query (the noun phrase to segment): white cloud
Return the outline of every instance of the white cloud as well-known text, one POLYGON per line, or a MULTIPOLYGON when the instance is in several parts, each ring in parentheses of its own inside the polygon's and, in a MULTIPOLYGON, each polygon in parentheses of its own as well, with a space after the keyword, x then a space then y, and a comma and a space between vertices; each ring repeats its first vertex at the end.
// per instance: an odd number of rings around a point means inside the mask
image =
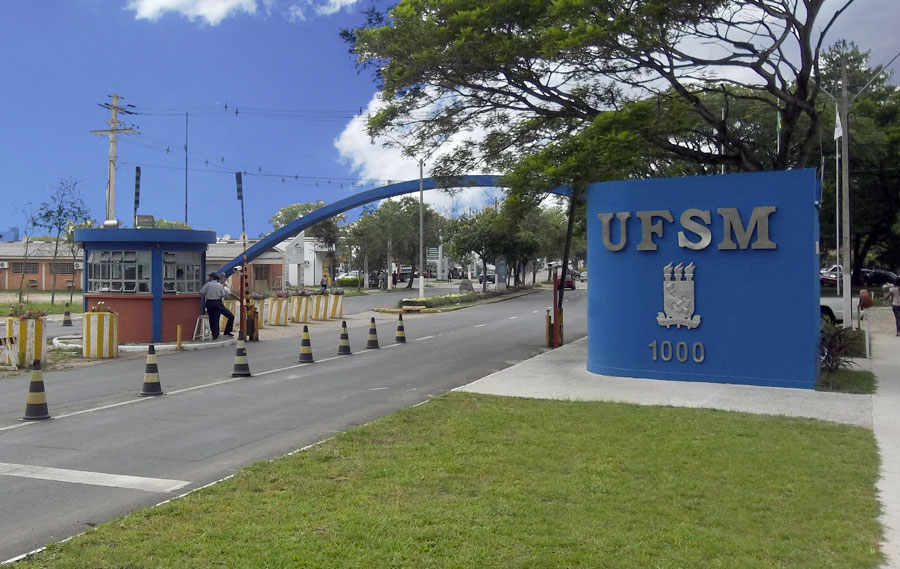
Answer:
POLYGON ((157 20, 169 13, 179 14, 192 21, 199 19, 210 25, 215 26, 227 18, 235 16, 241 13, 257 14, 258 2, 261 2, 266 15, 280 15, 292 23, 304 22, 309 19, 308 15, 327 16, 335 14, 356 4, 358 0, 129 0, 126 7, 134 11, 137 19, 157 20))
POLYGON ((316 14, 319 15, 331 15, 340 11, 341 9, 350 7, 356 4, 356 0, 328 0, 319 3, 308 0, 308 3, 313 6, 316 14))
POLYGON ((192 21, 201 19, 210 25, 217 25, 224 19, 240 12, 256 14, 256 0, 130 0, 126 8, 136 11, 136 19, 157 20, 169 12, 180 14, 192 21))
MULTIPOLYGON (((359 178, 395 182, 411 180, 417 180, 419 176, 418 160, 407 156, 400 148, 384 148, 380 142, 372 143, 366 131, 365 116, 360 116, 353 119, 335 141, 335 146, 344 162, 350 165, 359 178)), ((465 188, 453 195, 437 190, 426 191, 423 195, 425 202, 443 215, 455 217, 473 211, 480 210, 485 205, 503 199, 503 190, 499 188, 465 188)), ((367 113, 374 113, 378 105, 377 94, 369 103, 367 113)), ((426 160, 424 172, 425 177, 429 177, 428 164, 426 160)), ((480 174, 484 172, 472 172, 472 174, 480 174)))

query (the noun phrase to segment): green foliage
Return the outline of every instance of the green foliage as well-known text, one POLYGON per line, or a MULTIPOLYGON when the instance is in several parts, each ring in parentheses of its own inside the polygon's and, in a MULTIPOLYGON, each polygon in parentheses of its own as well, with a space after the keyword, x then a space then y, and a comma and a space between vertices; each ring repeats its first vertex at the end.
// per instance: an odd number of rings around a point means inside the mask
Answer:
POLYGON ((853 357, 855 346, 858 341, 855 337, 852 328, 844 328, 823 320, 820 345, 821 361, 821 367, 824 373, 828 374, 842 368, 846 368, 855 365, 851 358, 853 357))
POLYGON ((818 90, 812 83, 819 40, 831 22, 818 21, 824 0, 809 0, 802 12, 756 0, 680 0, 636 2, 601 2, 538 0, 402 0, 385 13, 369 9, 365 26, 342 34, 359 58, 360 67, 373 68, 386 105, 369 120, 370 135, 388 132, 404 137, 406 145, 427 150, 441 147, 450 136, 463 141, 434 168, 440 174, 460 173, 482 163, 501 171, 551 145, 556 147, 552 177, 584 178, 596 171, 631 169, 647 172, 658 162, 673 160, 713 169, 723 164, 735 172, 804 165, 818 143, 818 90), (748 106, 758 108, 766 129, 773 129, 777 110, 782 116, 782 148, 774 150, 774 137, 747 137, 756 122, 745 115, 748 106), (620 122, 619 111, 638 103, 625 125, 614 128, 596 122, 620 122), (707 45, 712 29, 723 57, 711 57, 707 45), (746 81, 701 82, 698 77, 743 77, 746 81), (649 148, 651 159, 641 164, 649 148))
POLYGON ((443 306, 471 303, 478 301, 478 296, 473 293, 468 293, 464 294, 453 294, 438 296, 434 296, 423 298, 416 298, 402 299, 397 303, 397 307, 408 306, 423 306, 427 308, 435 308, 443 306))
POLYGON ((163 218, 156 218, 154 221, 154 227, 160 229, 172 229, 191 230, 192 226, 191 225, 179 220, 167 220, 163 218))
MULTIPOLYGON (((844 127, 845 133, 849 130, 851 186, 851 244, 854 262, 852 269, 854 284, 859 284, 859 271, 870 262, 892 269, 900 266, 900 173, 896 165, 900 162, 900 88, 887 83, 887 75, 869 66, 869 52, 863 52, 853 43, 839 42, 823 53, 820 79, 824 89, 838 95, 842 60, 847 62, 849 96, 854 97, 850 125, 844 127), (868 84, 865 91, 859 90, 868 84)), ((823 251, 835 250, 835 226, 834 144, 827 144, 822 148, 826 158, 822 205, 820 243, 823 251)), ((830 120, 823 121, 822 138, 832 141, 834 105, 829 104, 826 113, 830 120)))
MULTIPOLYGON (((360 218, 350 226, 348 233, 348 242, 356 251, 357 257, 368 256, 370 269, 387 269, 386 262, 388 255, 399 260, 400 264, 410 265, 418 269, 419 257, 419 200, 408 195, 399 199, 382 201, 378 209, 367 209, 360 218)), ((446 226, 442 217, 425 203, 423 214, 425 247, 436 247, 439 242, 438 232, 446 226)))
POLYGON ((346 288, 356 288, 361 286, 361 279, 357 277, 346 277, 342 278, 337 278, 336 283, 339 287, 346 288))

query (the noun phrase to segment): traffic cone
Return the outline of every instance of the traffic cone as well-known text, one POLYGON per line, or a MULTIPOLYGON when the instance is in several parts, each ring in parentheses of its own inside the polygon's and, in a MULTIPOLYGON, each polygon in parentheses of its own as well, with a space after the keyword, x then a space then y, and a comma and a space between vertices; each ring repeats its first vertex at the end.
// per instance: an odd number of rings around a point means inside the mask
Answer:
POLYGON ((27 397, 25 414, 23 420, 29 421, 51 419, 48 409, 39 359, 34 360, 32 369, 30 375, 30 380, 29 389, 27 397))
POLYGON ((142 396, 158 396, 163 395, 159 379, 158 369, 155 348, 151 343, 148 348, 142 390, 139 395, 142 396))
POLYGON ((349 338, 346 321, 343 321, 342 324, 341 334, 340 335, 338 348, 337 355, 351 355, 352 353, 350 347, 349 338))
POLYGON ((246 350, 244 336, 243 332, 241 332, 238 337, 232 377, 247 377, 251 376, 246 350))
POLYGON ((379 349, 379 346, 377 336, 376 326, 374 316, 371 319, 367 342, 366 349, 379 349))
POLYGON ((69 305, 67 302, 65 306, 66 308, 63 319, 62 326, 70 327, 74 325, 73 324, 70 311, 69 310, 69 305))
POLYGON ((314 362, 311 347, 310 337, 309 335, 308 326, 304 325, 302 335, 298 363, 310 363, 314 362))
POLYGON ((404 326, 402 316, 402 314, 399 314, 398 324, 395 339, 395 343, 406 343, 406 339, 404 326))

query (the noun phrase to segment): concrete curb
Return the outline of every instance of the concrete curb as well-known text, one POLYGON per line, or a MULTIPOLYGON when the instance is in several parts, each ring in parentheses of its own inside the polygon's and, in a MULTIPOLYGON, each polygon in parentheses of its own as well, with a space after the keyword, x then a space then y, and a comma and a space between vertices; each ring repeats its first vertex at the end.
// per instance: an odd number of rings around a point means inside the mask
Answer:
MULTIPOLYGON (((71 335, 69 336, 60 336, 53 339, 53 344, 54 348, 65 351, 81 351, 83 347, 81 335, 71 335)), ((182 342, 182 351, 194 351, 221 347, 231 345, 236 343, 235 338, 228 338, 224 340, 219 339, 215 341, 205 342, 182 342)), ((147 351, 150 344, 128 344, 119 346, 119 351, 129 353, 143 353, 147 351)), ((177 346, 173 343, 153 343, 156 352, 172 352, 176 351, 177 346)))
POLYGON ((519 291, 504 295, 488 297, 481 299, 476 303, 470 303, 463 305, 452 305, 433 308, 424 308, 421 310, 411 311, 407 311, 401 308, 373 308, 372 312, 395 314, 423 313, 430 314, 446 312, 479 306, 485 304, 500 302, 539 292, 546 290, 542 288, 534 288, 529 290, 519 291))

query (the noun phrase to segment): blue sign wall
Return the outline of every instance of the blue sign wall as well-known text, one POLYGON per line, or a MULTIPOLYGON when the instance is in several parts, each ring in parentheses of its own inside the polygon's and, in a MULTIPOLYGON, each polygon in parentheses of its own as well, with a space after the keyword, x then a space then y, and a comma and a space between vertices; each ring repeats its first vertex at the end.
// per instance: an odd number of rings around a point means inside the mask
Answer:
POLYGON ((818 238, 818 183, 813 169, 783 172, 600 183, 589 186, 587 196, 588 264, 590 271, 587 369, 595 373, 621 376, 789 387, 814 388, 818 371, 817 346, 820 331, 817 242, 818 238))

